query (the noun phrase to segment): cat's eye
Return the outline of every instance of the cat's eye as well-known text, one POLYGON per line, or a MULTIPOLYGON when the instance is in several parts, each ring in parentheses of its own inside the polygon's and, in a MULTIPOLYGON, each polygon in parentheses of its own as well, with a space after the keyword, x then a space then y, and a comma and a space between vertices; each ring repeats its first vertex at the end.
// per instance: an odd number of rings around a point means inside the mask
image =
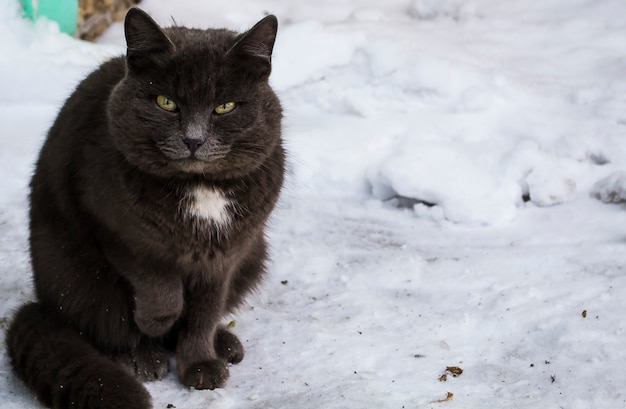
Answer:
POLYGON ((178 108, 177 104, 171 99, 169 97, 162 95, 158 95, 156 98, 156 102, 159 107, 167 111, 173 112, 177 110, 178 108))
POLYGON ((227 102, 216 107, 214 111, 216 114, 220 115, 229 113, 233 111, 237 106, 236 102, 227 102))

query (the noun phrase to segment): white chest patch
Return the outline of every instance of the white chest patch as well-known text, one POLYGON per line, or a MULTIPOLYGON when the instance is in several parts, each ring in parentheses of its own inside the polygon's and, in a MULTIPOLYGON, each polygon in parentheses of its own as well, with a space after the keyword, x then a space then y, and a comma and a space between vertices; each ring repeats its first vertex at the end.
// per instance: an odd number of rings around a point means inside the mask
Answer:
POLYGON ((227 208, 231 203, 220 190, 199 186, 190 191, 190 205, 188 209, 189 215, 195 218, 207 221, 211 221, 221 227, 226 226, 230 221, 230 216, 227 208))

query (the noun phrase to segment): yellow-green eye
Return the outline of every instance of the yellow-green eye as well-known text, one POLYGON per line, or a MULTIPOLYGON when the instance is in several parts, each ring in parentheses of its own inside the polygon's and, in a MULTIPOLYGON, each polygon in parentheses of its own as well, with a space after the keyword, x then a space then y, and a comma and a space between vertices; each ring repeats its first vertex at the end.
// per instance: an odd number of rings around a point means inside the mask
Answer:
POLYGON ((236 102, 227 102, 216 107, 214 111, 215 113, 220 115, 225 114, 231 112, 235 109, 237 105, 236 102))
POLYGON ((167 111, 173 112, 174 111, 178 108, 176 103, 172 100, 166 96, 162 95, 158 95, 156 98, 156 102, 159 107, 167 111))

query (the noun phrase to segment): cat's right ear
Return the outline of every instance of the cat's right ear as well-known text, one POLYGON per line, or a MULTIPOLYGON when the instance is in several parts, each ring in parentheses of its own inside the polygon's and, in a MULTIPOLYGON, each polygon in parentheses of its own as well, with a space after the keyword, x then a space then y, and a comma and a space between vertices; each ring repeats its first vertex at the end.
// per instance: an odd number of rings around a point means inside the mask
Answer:
POLYGON ((145 12, 138 8, 131 8, 126 15, 124 26, 127 45, 127 64, 130 69, 142 70, 153 66, 159 63, 160 57, 174 50, 174 46, 170 40, 157 23, 145 12))

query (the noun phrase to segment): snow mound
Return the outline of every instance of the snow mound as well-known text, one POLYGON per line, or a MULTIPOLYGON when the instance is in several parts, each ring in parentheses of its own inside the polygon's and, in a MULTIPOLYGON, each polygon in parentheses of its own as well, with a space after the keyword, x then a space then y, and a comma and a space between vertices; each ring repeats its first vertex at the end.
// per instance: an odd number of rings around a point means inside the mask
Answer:
POLYGON ((463 0, 412 0, 409 7, 409 15, 414 18, 422 20, 428 20, 437 18, 441 16, 451 18, 455 20, 462 20, 476 14, 475 7, 472 3, 463 4, 463 0))
MULTIPOLYGON (((400 197, 413 199, 417 202, 439 205, 443 210, 444 217, 452 222, 483 225, 500 224, 512 220, 516 213, 516 203, 521 199, 521 192, 518 185, 509 181, 500 179, 495 173, 487 171, 465 152, 452 144, 417 142, 390 156, 369 179, 372 186, 372 192, 375 197, 384 200, 400 197)), ((422 206, 417 206, 416 211, 424 210, 422 206)))
POLYGON ((571 201, 576 197, 577 189, 577 183, 555 156, 542 150, 535 141, 520 141, 502 160, 506 176, 515 181, 521 186, 524 195, 534 204, 542 207, 551 206, 571 201))
POLYGON ((617 171, 600 180, 594 184, 591 190, 591 195, 596 198, 605 203, 626 203, 626 171, 617 171))
MULTIPOLYGON (((368 180, 375 198, 385 201, 393 200, 400 206, 417 205, 414 209, 419 216, 426 215, 436 219, 446 219, 456 223, 474 225, 499 225, 513 220, 523 199, 541 207, 553 206, 574 200, 579 192, 576 177, 553 153, 546 152, 534 141, 521 141, 494 163, 486 163, 485 158, 475 155, 473 150, 453 142, 414 141, 398 142, 398 149, 386 157, 379 166, 370 171, 368 180), (440 209, 425 210, 424 205, 437 205, 440 209)), ((626 176, 622 175, 622 179, 610 182, 610 187, 619 192, 623 201, 626 197, 626 176)))
POLYGON ((549 165, 536 167, 528 176, 526 180, 529 191, 529 197, 532 202, 540 206, 551 206, 567 202, 575 198, 577 189, 577 185, 575 181, 566 177, 559 176, 559 168, 553 164, 547 164, 549 165))

